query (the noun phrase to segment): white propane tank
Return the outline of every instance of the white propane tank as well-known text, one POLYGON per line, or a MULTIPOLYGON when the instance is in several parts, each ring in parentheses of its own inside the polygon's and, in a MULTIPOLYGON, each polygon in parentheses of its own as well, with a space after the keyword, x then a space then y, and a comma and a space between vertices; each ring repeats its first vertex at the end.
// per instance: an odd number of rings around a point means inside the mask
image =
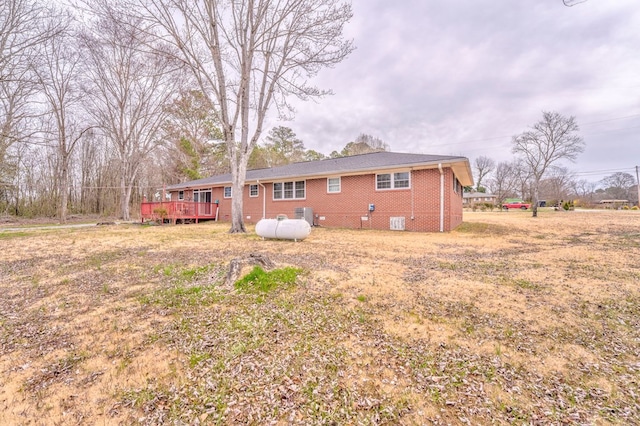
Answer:
POLYGON ((263 238, 288 239, 292 239, 296 241, 303 240, 310 234, 311 228, 308 222, 303 219, 262 219, 255 225, 255 231, 257 235, 263 238))

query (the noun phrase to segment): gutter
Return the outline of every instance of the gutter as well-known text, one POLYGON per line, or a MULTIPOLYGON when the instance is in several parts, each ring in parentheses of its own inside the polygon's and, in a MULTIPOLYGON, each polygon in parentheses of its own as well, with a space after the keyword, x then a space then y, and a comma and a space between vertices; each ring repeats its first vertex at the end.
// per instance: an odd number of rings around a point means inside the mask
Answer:
POLYGON ((411 216, 410 218, 412 221, 415 220, 415 195, 414 191, 413 172, 413 168, 411 168, 410 171, 410 176, 411 196, 411 216))
MULTIPOLYGON (((394 164, 379 166, 363 167, 355 169, 337 170, 326 170, 322 172, 297 174, 276 174, 272 176, 263 176, 259 179, 269 182, 278 181, 289 179, 310 179, 327 177, 336 175, 347 176, 366 174, 370 172, 387 172, 395 170, 414 170, 429 169, 442 166, 443 165, 452 166, 456 163, 462 163, 466 162, 464 169, 471 177, 471 170, 467 157, 454 157, 442 162, 429 162, 398 164, 394 164)), ((191 181, 180 184, 176 184, 167 186, 167 190, 179 190, 188 187, 203 187, 227 185, 232 184, 232 180, 219 180, 221 181, 199 182, 191 181)), ((247 176, 246 182, 251 182, 259 180, 254 177, 247 176)), ((258 169, 262 171, 268 169, 258 169)), ((203 180, 210 179, 205 177, 203 180)), ((287 166, 278 166, 282 168, 287 166)), ((250 170, 247 173, 254 171, 250 170)))
POLYGON ((440 203, 439 226, 439 231, 444 233, 444 171, 443 173, 442 163, 438 163, 438 167, 440 174, 440 203))

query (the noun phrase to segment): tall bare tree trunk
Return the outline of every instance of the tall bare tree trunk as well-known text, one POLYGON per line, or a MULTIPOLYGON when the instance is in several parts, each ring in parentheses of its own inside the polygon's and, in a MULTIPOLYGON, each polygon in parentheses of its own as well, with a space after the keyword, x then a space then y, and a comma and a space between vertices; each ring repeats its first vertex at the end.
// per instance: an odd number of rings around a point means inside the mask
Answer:
POLYGON ((68 163, 68 158, 65 158, 61 161, 63 162, 60 179, 60 196, 59 215, 59 219, 61 223, 66 223, 67 221, 68 199, 69 189, 69 174, 68 167, 66 163, 68 163))
POLYGON ((538 215, 539 193, 540 179, 536 177, 534 184, 532 202, 532 217, 537 217, 538 215))
POLYGON ((242 200, 247 164, 252 151, 261 135, 265 116, 274 102, 285 116, 290 109, 285 99, 291 95, 306 99, 320 97, 329 93, 307 85, 308 79, 316 75, 321 68, 337 64, 353 50, 352 42, 343 38, 342 34, 344 26, 352 16, 351 5, 341 0, 292 0, 285 2, 274 0, 205 0, 195 3, 190 0, 139 0, 146 13, 145 18, 155 25, 159 24, 168 35, 173 46, 190 69, 202 92, 216 108, 216 113, 223 132, 232 168, 232 224, 230 233, 245 232, 242 200))
POLYGON ((241 156, 241 159, 236 156, 231 157, 232 173, 232 209, 231 216, 232 224, 229 233, 242 233, 246 232, 243 215, 243 194, 246 175, 247 164, 249 157, 247 156, 241 156))

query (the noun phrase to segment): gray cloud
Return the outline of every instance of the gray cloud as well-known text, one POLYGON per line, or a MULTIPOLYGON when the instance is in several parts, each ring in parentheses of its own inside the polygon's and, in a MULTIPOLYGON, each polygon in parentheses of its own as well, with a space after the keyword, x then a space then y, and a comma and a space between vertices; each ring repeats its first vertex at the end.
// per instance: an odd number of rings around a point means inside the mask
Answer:
MULTIPOLYGON (((551 110, 576 117, 588 148, 572 168, 578 171, 625 169, 640 163, 640 143, 636 126, 640 126, 640 10, 637 0, 600 1, 592 0, 567 9, 560 0, 512 2, 508 0, 446 1, 405 0, 401 2, 374 0, 353 0, 354 18, 347 28, 347 35, 355 40, 357 49, 347 60, 332 69, 325 70, 312 82, 323 88, 331 88, 335 94, 316 102, 293 102, 297 111, 295 120, 281 124, 292 127, 307 147, 326 153, 339 149, 363 132, 382 138, 396 151, 464 155, 472 159, 480 155, 487 155, 499 161, 511 159, 510 137, 523 131, 541 118, 541 110, 551 110)), ((594 174, 584 174, 590 180, 600 179, 594 174)))

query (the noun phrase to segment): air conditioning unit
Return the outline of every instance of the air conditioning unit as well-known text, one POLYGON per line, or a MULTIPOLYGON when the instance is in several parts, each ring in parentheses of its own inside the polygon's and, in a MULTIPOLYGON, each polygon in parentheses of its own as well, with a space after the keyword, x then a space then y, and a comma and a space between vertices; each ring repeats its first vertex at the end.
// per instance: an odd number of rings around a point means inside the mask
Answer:
POLYGON ((296 219, 302 219, 306 220, 309 224, 310 226, 314 226, 313 217, 313 209, 310 207, 297 207, 299 208, 295 208, 294 213, 296 219))

